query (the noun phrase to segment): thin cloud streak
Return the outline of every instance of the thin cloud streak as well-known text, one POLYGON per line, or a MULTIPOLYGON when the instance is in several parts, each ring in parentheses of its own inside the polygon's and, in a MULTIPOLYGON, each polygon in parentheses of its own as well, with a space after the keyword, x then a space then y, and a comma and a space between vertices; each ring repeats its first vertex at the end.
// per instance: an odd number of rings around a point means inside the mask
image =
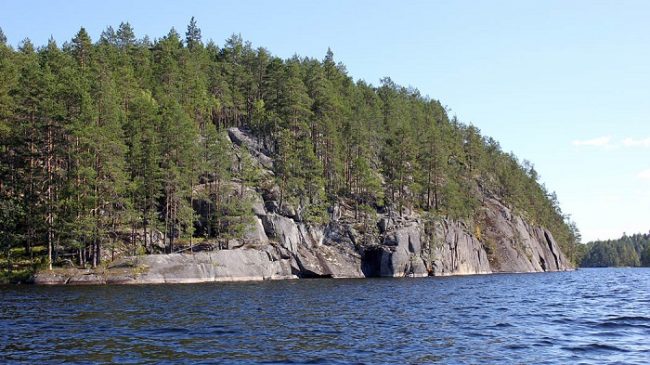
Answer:
POLYGON ((580 147, 598 147, 602 148, 611 149, 622 147, 631 148, 650 148, 650 137, 646 138, 642 138, 638 139, 629 137, 619 141, 613 141, 611 136, 602 136, 597 138, 582 140, 576 140, 572 141, 572 145, 580 147))
POLYGON ((643 139, 641 139, 627 138, 622 141, 623 145, 627 147, 642 147, 646 148, 650 147, 650 137, 643 139))
POLYGON ((610 146, 611 137, 609 136, 602 136, 604 137, 593 138, 595 139, 581 140, 575 140, 571 143, 575 146, 585 146, 602 147, 606 147, 610 146))

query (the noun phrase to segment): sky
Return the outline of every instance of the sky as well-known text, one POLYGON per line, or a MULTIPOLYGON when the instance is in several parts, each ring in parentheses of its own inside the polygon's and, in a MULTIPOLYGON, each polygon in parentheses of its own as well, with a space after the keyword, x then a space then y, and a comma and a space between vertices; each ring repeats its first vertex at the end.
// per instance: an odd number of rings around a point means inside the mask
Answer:
POLYGON ((382 77, 389 76, 397 83, 418 88, 423 94, 439 100, 462 122, 474 124, 485 134, 499 141, 503 149, 533 163, 547 189, 556 192, 563 210, 576 221, 585 241, 650 231, 650 20, 650 1, 513 0, 405 1, 361 0, 351 1, 196 1, 176 2, 159 0, 121 1, 55 1, 3 0, 0 25, 13 47, 27 36, 37 45, 44 45, 51 36, 60 44, 71 39, 82 25, 95 41, 109 24, 115 28, 123 21, 129 21, 139 37, 161 38, 174 26, 183 35, 191 17, 195 16, 205 41, 212 39, 220 46, 233 32, 285 59, 294 55, 322 58, 330 46, 337 60, 343 62, 351 76, 377 85, 382 77))

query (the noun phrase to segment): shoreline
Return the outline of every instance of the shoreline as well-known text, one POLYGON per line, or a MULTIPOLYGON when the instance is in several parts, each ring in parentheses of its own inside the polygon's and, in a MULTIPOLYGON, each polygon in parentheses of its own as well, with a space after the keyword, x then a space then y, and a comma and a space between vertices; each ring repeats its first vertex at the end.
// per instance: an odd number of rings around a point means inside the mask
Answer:
POLYGON ((430 275, 405 275, 383 276, 333 276, 311 277, 300 277, 294 274, 290 275, 271 275, 213 276, 209 275, 188 277, 181 275, 165 275, 164 277, 133 272, 129 272, 123 269, 116 273, 114 269, 99 271, 88 269, 58 269, 51 271, 40 271, 35 273, 30 281, 13 284, 14 285, 59 286, 91 286, 114 285, 152 285, 175 284, 183 285, 188 284, 221 283, 234 283, 291 280, 347 279, 366 279, 399 278, 409 279, 416 278, 441 278, 461 276, 476 276, 506 274, 530 274, 575 271, 580 268, 575 268, 552 271, 523 271, 473 272, 441 273, 430 275))

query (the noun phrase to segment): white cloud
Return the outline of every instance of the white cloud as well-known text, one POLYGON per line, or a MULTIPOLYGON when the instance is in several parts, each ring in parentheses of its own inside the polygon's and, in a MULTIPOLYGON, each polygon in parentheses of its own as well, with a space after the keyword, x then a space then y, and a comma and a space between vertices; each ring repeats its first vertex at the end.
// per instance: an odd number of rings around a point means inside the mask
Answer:
POLYGON ((643 139, 641 139, 627 138, 622 141, 623 145, 627 147, 650 147, 650 137, 643 139))
POLYGON ((639 179, 646 180, 650 181, 650 169, 646 169, 638 173, 637 176, 639 179))
POLYGON ((595 139, 581 140, 575 140, 571 143, 576 146, 585 146, 604 147, 608 147, 612 145, 610 145, 611 137, 609 136, 602 136, 604 137, 593 138, 595 139))

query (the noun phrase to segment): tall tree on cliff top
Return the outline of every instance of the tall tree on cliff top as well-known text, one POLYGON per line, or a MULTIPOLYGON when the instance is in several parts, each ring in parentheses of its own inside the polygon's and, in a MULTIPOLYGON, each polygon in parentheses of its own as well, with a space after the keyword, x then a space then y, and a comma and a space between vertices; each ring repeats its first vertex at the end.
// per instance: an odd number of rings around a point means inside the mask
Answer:
POLYGON ((202 46, 201 37, 201 31, 196 22, 194 17, 192 17, 186 31, 185 36, 186 36, 185 41, 186 46, 191 50, 193 50, 198 47, 202 46))

